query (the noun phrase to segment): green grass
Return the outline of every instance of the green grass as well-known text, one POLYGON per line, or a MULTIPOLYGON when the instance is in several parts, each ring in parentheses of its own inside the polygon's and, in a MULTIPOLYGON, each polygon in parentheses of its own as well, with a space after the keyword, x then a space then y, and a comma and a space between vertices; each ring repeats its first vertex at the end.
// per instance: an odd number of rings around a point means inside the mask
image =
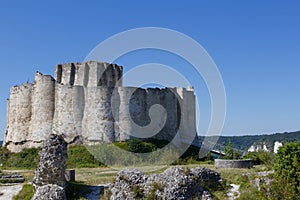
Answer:
POLYGON ((117 171, 109 168, 78 168, 80 169, 75 169, 76 175, 76 181, 89 185, 95 185, 111 183, 115 178, 117 171))
POLYGON ((218 199, 223 200, 227 199, 226 197, 226 193, 228 189, 230 188, 229 184, 235 184, 240 185, 240 189, 239 190, 241 194, 239 199, 243 199, 241 200, 247 199, 251 200, 258 199, 263 200, 264 198, 263 194, 256 188, 252 185, 251 181, 255 179, 256 176, 257 178, 257 172, 266 170, 267 169, 265 166, 261 165, 259 166, 254 166, 254 168, 248 169, 216 169, 213 167, 208 167, 210 168, 217 171, 221 173, 221 177, 225 180, 225 185, 227 189, 227 190, 223 191, 217 191, 213 193, 217 198, 218 199))
POLYGON ((20 190, 19 194, 13 197, 13 200, 31 200, 31 198, 32 198, 34 194, 33 190, 33 186, 30 184, 24 184, 21 191, 20 190))

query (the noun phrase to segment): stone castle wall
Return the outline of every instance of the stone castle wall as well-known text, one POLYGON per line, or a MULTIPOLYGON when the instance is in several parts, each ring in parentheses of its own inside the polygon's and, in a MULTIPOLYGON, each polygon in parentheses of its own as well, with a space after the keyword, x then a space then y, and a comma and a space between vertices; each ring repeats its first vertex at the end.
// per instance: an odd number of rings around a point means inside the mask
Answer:
POLYGON ((10 93, 10 98, 7 103, 7 128, 4 140, 4 146, 13 151, 17 152, 24 148, 41 146, 42 142, 52 133, 64 136, 65 140, 69 143, 82 143, 87 144, 102 141, 106 142, 123 141, 129 139, 132 135, 139 136, 145 133, 145 139, 149 136, 159 139, 171 140, 178 132, 183 138, 186 132, 196 136, 195 107, 195 98, 193 89, 177 88, 150 88, 122 87, 122 67, 117 65, 90 61, 83 63, 72 63, 55 66, 55 79, 50 76, 37 72, 35 76, 35 80, 33 84, 24 84, 20 86, 12 87, 10 93), (159 105, 164 108, 158 111, 152 112, 159 105))

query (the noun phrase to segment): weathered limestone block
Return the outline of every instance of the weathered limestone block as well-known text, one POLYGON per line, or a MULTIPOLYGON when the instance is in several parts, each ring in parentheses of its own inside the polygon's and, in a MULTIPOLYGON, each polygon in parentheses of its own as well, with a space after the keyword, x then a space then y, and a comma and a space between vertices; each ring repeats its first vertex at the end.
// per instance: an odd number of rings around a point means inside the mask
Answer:
POLYGON ((67 144, 64 140, 62 136, 58 135, 51 134, 48 139, 44 142, 42 150, 40 154, 40 159, 38 167, 35 172, 33 183, 33 185, 36 192, 41 187, 49 185, 55 185, 59 187, 65 188, 66 186, 65 173, 66 169, 67 151, 67 144))

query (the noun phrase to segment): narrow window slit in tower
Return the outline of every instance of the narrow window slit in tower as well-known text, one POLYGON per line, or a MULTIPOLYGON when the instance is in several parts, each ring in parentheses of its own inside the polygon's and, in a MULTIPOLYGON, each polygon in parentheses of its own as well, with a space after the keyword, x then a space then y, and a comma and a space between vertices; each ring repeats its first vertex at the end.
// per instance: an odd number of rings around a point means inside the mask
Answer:
POLYGON ((76 71, 75 65, 72 63, 71 67, 70 80, 70 85, 72 85, 73 86, 75 81, 75 77, 76 71))
POLYGON ((58 65, 57 68, 57 77, 56 78, 58 83, 61 83, 62 79, 62 65, 58 65))

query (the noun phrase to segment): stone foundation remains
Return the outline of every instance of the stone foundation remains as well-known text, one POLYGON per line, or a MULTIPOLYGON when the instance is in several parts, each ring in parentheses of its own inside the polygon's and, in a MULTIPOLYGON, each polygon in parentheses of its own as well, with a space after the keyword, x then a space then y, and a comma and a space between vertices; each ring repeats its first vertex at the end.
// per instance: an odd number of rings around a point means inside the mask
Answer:
POLYGON ((215 161, 215 167, 218 168, 252 168, 253 166, 252 161, 251 159, 247 160, 230 160, 218 159, 213 160, 215 161))

